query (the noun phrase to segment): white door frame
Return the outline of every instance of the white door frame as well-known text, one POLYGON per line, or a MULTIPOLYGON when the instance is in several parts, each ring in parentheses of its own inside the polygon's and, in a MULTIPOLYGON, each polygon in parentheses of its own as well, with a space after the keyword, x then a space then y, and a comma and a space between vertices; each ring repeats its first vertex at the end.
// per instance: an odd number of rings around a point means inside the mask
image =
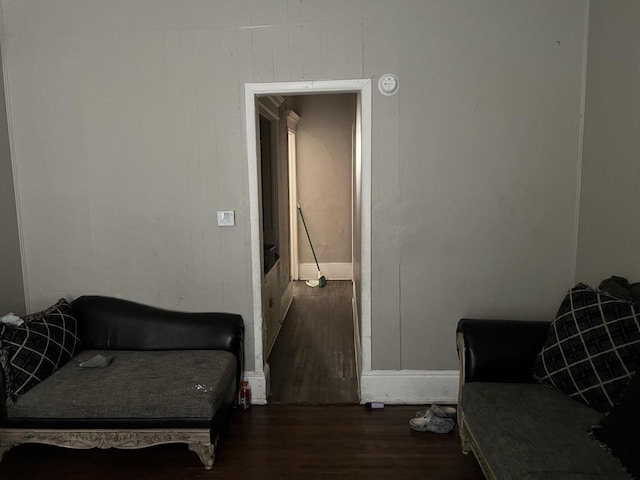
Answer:
POLYGON ((288 157, 289 179, 289 208, 290 216, 289 220, 290 230, 289 236, 290 244, 290 266, 292 280, 299 280, 298 234, 297 190, 297 144, 296 140, 297 130, 297 125, 300 118, 294 111, 290 110, 287 113, 287 137, 288 157))
POLYGON ((356 93, 360 100, 358 113, 361 119, 361 163, 362 167, 361 188, 361 271, 360 293, 362 309, 360 321, 361 325, 362 371, 358 372, 360 376, 371 371, 371 156, 372 134, 372 79, 260 83, 245 83, 245 136, 247 151, 249 199, 252 278, 254 349, 254 371, 246 374, 255 393, 255 403, 266 403, 266 393, 265 362, 263 350, 262 279, 259 186, 259 180, 257 164, 257 140, 256 121, 258 113, 256 98, 260 96, 332 93, 356 93))

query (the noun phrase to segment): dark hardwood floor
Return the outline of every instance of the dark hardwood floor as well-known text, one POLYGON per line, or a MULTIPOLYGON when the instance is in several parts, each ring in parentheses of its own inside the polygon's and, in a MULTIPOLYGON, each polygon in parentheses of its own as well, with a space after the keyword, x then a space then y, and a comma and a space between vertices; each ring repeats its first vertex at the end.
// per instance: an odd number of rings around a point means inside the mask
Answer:
POLYGON ((458 433, 441 434, 411 432, 407 422, 417 409, 411 406, 388 406, 382 410, 367 411, 361 406, 268 405, 263 407, 254 406, 246 412, 235 411, 212 471, 206 471, 195 454, 189 451, 185 445, 168 445, 136 450, 69 450, 50 446, 22 445, 9 451, 0 465, 0 480, 107 480, 141 479, 165 480, 204 479, 241 480, 299 479, 398 480, 480 480, 484 478, 473 456, 464 456, 461 452, 458 433))
POLYGON ((355 364, 352 307, 352 283, 348 281, 335 281, 329 280, 324 288, 310 288, 303 282, 294 282, 294 300, 268 360, 271 380, 271 394, 268 399, 269 403, 342 404, 353 404, 359 401, 355 364))

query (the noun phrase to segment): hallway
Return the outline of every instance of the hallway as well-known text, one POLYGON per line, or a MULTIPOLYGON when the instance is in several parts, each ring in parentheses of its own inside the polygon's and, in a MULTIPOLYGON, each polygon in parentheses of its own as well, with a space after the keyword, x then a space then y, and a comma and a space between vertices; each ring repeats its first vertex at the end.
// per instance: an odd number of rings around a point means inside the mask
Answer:
POLYGON ((339 404, 353 404, 359 401, 355 368, 352 305, 352 283, 348 281, 333 281, 329 280, 325 288, 309 288, 303 281, 294 282, 294 300, 268 360, 271 378, 271 393, 268 403, 339 404))

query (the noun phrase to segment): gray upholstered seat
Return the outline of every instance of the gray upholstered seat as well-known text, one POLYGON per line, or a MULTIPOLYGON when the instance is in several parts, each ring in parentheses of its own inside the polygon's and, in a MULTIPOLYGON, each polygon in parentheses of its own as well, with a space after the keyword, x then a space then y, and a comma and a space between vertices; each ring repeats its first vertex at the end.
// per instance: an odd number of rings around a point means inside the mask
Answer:
POLYGON ((83 351, 49 378, 18 398, 17 403, 7 406, 7 418, 79 419, 155 419, 170 418, 211 419, 223 399, 223 395, 235 376, 236 360, 233 354, 222 350, 173 350, 169 351, 83 351), (115 356, 110 366, 103 368, 79 368, 78 363, 99 354, 115 356))
POLYGON ((628 479, 618 461, 601 447, 589 434, 590 428, 600 422, 603 415, 551 388, 536 384, 520 384, 473 382, 464 384, 461 401, 465 420, 484 458, 491 467, 495 478, 514 480, 558 479, 585 480, 605 479, 609 480, 628 479))

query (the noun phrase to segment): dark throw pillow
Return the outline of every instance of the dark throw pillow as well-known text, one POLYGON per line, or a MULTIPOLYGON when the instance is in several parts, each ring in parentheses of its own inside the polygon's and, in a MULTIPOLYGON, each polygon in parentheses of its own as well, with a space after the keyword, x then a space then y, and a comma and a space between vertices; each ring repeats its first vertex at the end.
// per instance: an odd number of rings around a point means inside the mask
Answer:
POLYGON ((551 324, 547 338, 534 366, 534 376, 539 382, 553 386, 573 398, 589 405, 602 412, 608 412, 619 399, 629 380, 635 372, 640 359, 640 304, 623 300, 583 284, 579 284, 570 290, 561 305, 555 319, 551 324))
POLYGON ((636 302, 640 302, 640 283, 638 282, 630 284, 626 278, 617 276, 613 276, 602 281, 598 288, 616 297, 636 302))
POLYGON ((629 384, 620 401, 609 414, 603 418, 600 425, 592 429, 593 435, 609 449, 615 457, 617 457, 634 478, 640 478, 640 376, 636 374, 629 384))
POLYGON ((80 350, 80 343, 77 330, 77 321, 73 316, 68 302, 64 299, 60 299, 56 304, 41 312, 24 317, 25 323, 19 326, 3 325, 0 335, 0 358, 7 388, 7 397, 13 400, 19 395, 23 394, 45 379, 69 361, 80 350))

